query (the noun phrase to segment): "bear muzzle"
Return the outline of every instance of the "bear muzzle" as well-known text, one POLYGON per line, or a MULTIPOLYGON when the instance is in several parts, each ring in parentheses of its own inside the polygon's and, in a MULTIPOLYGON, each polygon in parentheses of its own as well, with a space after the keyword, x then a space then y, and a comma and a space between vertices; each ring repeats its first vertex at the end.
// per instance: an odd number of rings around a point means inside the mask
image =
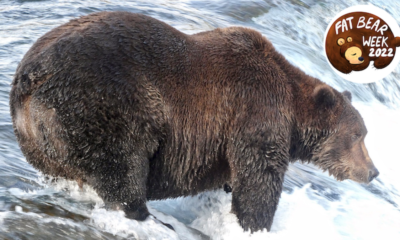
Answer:
POLYGON ((368 164, 369 166, 365 168, 359 168, 356 170, 351 171, 348 177, 350 179, 356 182, 360 183, 364 183, 368 184, 376 178, 379 174, 379 172, 376 167, 372 164, 368 164))
POLYGON ((379 171, 377 169, 374 165, 371 159, 365 146, 364 142, 361 142, 361 143, 355 146, 352 150, 353 153, 351 162, 352 162, 350 169, 351 167, 351 169, 349 178, 354 181, 361 183, 369 183, 379 175, 379 171))
POLYGON ((372 168, 369 170, 368 183, 370 182, 374 179, 379 175, 379 172, 373 165, 372 168))

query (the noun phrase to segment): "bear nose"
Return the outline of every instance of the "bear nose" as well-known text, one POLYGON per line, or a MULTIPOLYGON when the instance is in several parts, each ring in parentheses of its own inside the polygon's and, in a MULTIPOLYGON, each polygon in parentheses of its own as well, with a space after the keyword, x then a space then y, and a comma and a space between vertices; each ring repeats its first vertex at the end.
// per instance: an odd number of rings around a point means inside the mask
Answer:
POLYGON ((373 169, 369 170, 369 172, 368 181, 370 182, 379 175, 379 171, 374 167, 373 169))
POLYGON ((359 57, 358 59, 359 61, 363 61, 365 59, 363 57, 359 57))

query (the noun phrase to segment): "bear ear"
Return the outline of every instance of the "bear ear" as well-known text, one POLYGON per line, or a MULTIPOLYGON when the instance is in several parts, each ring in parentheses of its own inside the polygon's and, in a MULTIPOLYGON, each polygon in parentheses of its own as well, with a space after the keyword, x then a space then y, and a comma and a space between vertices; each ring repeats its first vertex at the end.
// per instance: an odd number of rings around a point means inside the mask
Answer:
POLYGON ((340 46, 342 46, 345 42, 344 38, 340 38, 337 40, 337 44, 340 46))
POLYGON ((347 42, 352 42, 352 37, 347 37, 347 42))
POLYGON ((329 86, 325 85, 320 85, 315 88, 313 94, 314 99, 317 106, 326 108, 330 108, 334 106, 336 102, 336 98, 334 93, 332 89, 329 86))
POLYGON ((352 99, 352 94, 348 91, 347 90, 342 93, 351 103, 352 99))

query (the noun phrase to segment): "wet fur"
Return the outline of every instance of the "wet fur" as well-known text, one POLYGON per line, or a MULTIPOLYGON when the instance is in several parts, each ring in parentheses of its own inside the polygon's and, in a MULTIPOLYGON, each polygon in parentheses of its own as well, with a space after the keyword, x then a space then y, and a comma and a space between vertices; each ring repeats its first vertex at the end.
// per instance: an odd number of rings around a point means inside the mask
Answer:
MULTIPOLYGON (((102 12, 79 18, 50 31, 38 40, 25 56, 18 68, 13 82, 10 97, 11 112, 16 136, 28 161, 46 174, 65 177, 90 184, 108 204, 124 209, 128 217, 143 221, 148 215, 145 201, 191 195, 204 191, 221 187, 228 181, 232 187, 232 209, 244 229, 254 231, 266 228, 270 230, 282 189, 282 184, 289 162, 300 159, 313 162, 341 179, 349 171, 345 161, 340 163, 324 156, 324 148, 339 156, 343 149, 325 145, 337 135, 345 136, 351 130, 339 131, 339 123, 348 121, 344 117, 358 114, 343 95, 320 81, 307 75, 286 61, 262 35, 254 30, 238 27, 215 30, 188 36, 160 21, 143 15, 124 12, 102 12), (315 92, 317 87, 328 91, 334 99, 334 104, 326 104, 331 100, 315 92)), ((362 120, 352 125, 363 125, 362 120)))

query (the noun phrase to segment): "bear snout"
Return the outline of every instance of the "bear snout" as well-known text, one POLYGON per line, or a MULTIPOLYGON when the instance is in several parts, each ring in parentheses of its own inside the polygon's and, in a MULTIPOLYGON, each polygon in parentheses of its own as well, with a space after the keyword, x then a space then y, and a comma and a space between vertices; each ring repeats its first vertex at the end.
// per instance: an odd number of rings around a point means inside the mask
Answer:
POLYGON ((369 171, 368 183, 369 182, 370 182, 374 179, 379 175, 379 171, 373 166, 372 167, 369 171))
POLYGON ((379 174, 379 172, 373 164, 367 164, 370 166, 367 166, 361 167, 362 164, 357 164, 358 167, 352 170, 348 178, 356 182, 361 183, 368 184, 374 180, 379 174))
POLYGON ((357 144, 355 144, 351 150, 352 153, 351 156, 348 160, 349 165, 348 166, 350 169, 348 178, 354 181, 361 183, 369 184, 373 180, 379 175, 379 171, 377 169, 369 156, 368 152, 363 141, 361 141, 357 144))
POLYGON ((358 60, 360 61, 364 61, 364 58, 363 57, 359 57, 358 60))

